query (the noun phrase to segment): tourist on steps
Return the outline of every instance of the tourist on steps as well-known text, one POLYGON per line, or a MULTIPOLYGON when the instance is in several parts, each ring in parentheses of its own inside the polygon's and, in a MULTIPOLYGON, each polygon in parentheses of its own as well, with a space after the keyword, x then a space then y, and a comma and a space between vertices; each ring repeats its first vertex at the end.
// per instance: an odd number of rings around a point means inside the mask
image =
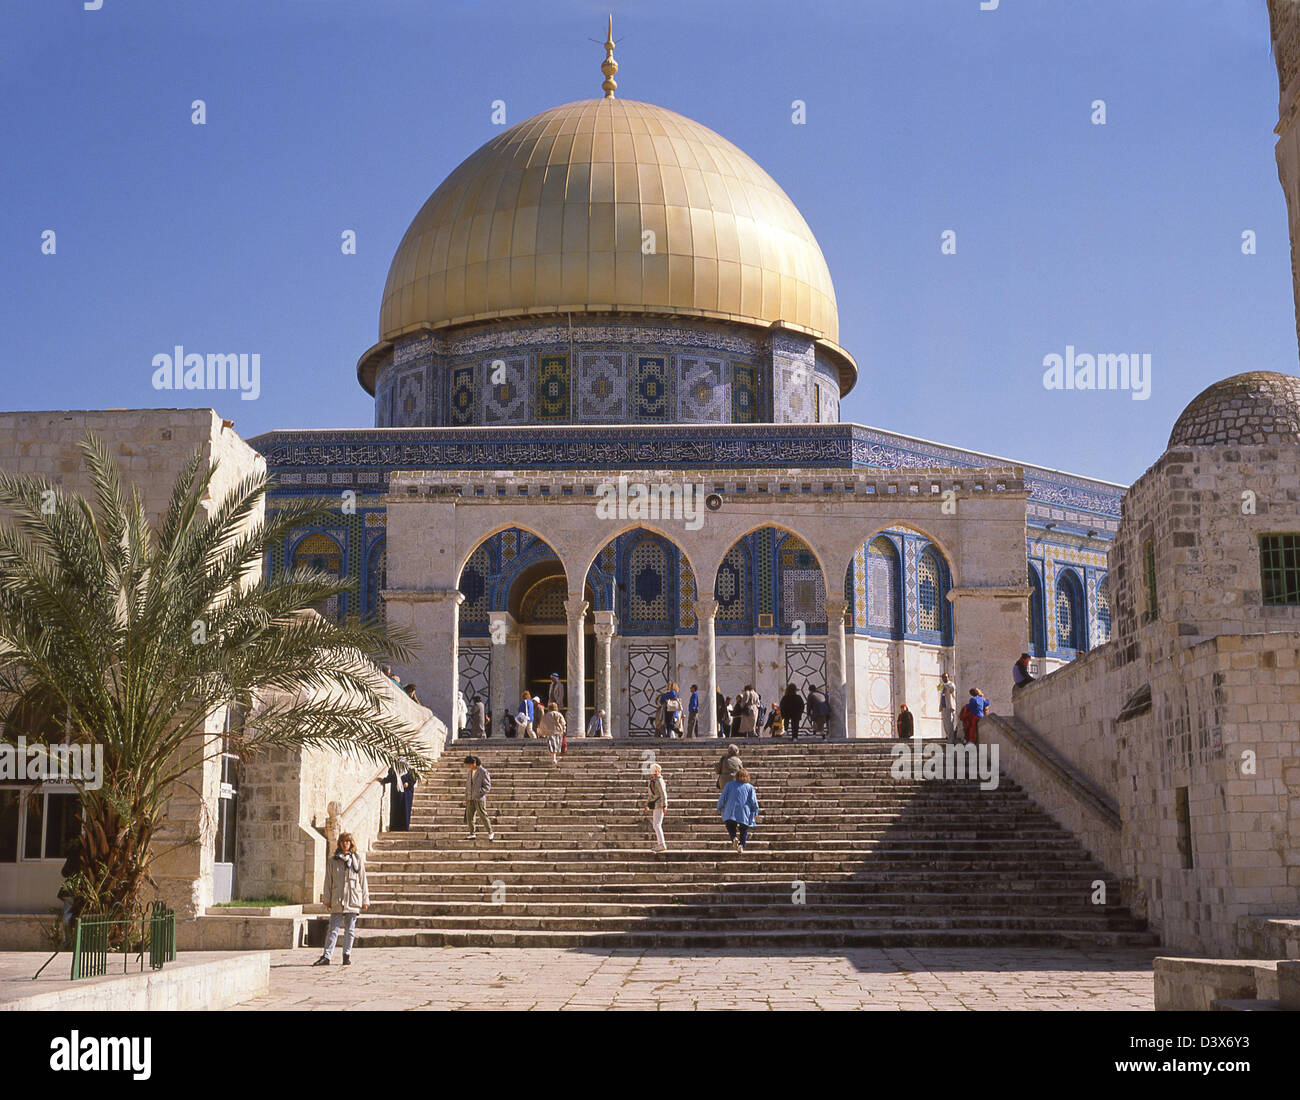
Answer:
POLYGON ((760 696, 751 684, 747 684, 738 698, 736 710, 740 717, 738 736, 747 737, 754 735, 757 729, 760 716, 759 710, 761 702, 760 696))
POLYGON ((688 704, 688 716, 686 732, 686 738, 692 739, 698 736, 699 724, 699 708, 698 685, 692 683, 688 704))
POLYGON ((941 720, 946 740, 955 744, 958 740, 954 703, 955 699, 956 688, 945 671, 941 676, 937 689, 939 694, 939 707, 941 720))
POLYGON ((411 812, 415 788, 418 778, 415 772, 409 768, 405 761, 399 759, 389 770, 386 776, 378 780, 381 785, 390 786, 390 802, 389 831, 409 831, 411 812))
POLYGON ((656 724, 656 728, 660 731, 661 735, 671 739, 679 737, 681 732, 681 702, 676 682, 670 682, 665 692, 660 696, 656 724))
POLYGON ((660 854, 668 852, 663 830, 663 820, 668 802, 666 788, 662 775, 662 766, 656 763, 650 766, 647 799, 644 809, 651 814, 650 821, 656 844, 654 851, 660 854))
POLYGON ((1029 672, 1030 655, 1023 652, 1013 667, 1013 690, 1035 681, 1035 677, 1029 672))
POLYGON ((486 709, 481 694, 476 693, 473 697, 473 701, 470 708, 469 726, 470 736, 481 739, 487 735, 486 724, 486 709))
POLYGON ((792 741, 797 740, 799 735, 799 725, 805 712, 805 701, 799 693, 795 684, 791 682, 787 686, 784 694, 780 700, 779 706, 780 712, 792 741))
POLYGON ((743 767, 740 757, 739 750, 736 745, 731 743, 715 767, 718 778, 717 786, 719 790, 723 789, 737 774, 743 767))
POLYGON ((750 774, 742 766, 736 774, 734 779, 725 786, 719 796, 717 807, 722 817, 734 850, 743 854, 748 839, 749 829, 754 825, 759 806, 754 786, 750 782, 750 774))
POLYGON ((980 721, 991 708, 991 702, 976 688, 970 688, 970 696, 961 714, 961 718, 967 743, 978 745, 978 726, 980 721))
POLYGON ((551 753, 553 765, 558 766, 560 753, 567 747, 565 738, 566 728, 565 720, 556 703, 550 702, 543 713, 539 725, 540 735, 546 738, 548 747, 551 753))
POLYGON ((728 700, 725 694, 718 687, 715 701, 716 715, 716 736, 720 738, 728 736, 731 724, 731 712, 728 700))
POLYGON ((350 965, 357 920, 361 911, 369 908, 368 883, 363 859, 356 849, 352 834, 343 832, 338 839, 335 852, 327 864, 325 893, 322 899, 330 911, 329 926, 322 955, 313 966, 330 966, 333 952, 342 928, 344 937, 343 952, 343 965, 350 965))
POLYGON ((830 711, 829 703, 825 691, 821 688, 808 685, 807 704, 807 712, 812 725, 812 733, 817 736, 826 734, 830 711))
POLYGON ((558 673, 551 673, 550 682, 548 693, 547 704, 554 703, 562 710, 565 705, 565 688, 559 677, 558 673))
POLYGON ((914 716, 905 703, 901 704, 897 722, 899 739, 905 741, 911 740, 914 734, 914 716))
POLYGON ((495 838, 486 808, 486 797, 491 788, 491 779, 490 775, 477 756, 470 755, 464 758, 464 763, 467 768, 466 809, 465 821, 469 832, 467 839, 476 839, 476 822, 481 819, 488 830, 488 840, 493 842, 495 838))
POLYGON ((586 729, 586 738, 597 738, 606 736, 610 736, 605 729, 605 711, 598 708, 591 718, 586 729))
POLYGON ((535 738, 536 734, 533 723, 535 719, 535 707, 531 696, 526 690, 521 697, 520 707, 516 717, 517 736, 521 739, 535 738))

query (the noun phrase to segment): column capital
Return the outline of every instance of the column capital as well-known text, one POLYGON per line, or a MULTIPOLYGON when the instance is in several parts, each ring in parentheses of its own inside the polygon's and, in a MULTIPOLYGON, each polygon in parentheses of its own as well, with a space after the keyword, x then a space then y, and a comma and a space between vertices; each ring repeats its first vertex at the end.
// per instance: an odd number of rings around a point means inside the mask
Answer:
POLYGON ((592 613, 594 626, 594 632, 597 637, 612 638, 617 632, 616 612, 610 610, 597 610, 592 613))
POLYGON ((407 603, 436 602, 453 602, 458 608, 465 600, 465 595, 458 589, 387 589, 380 590, 380 595, 386 602, 407 603))
POLYGON ((566 600, 564 604, 566 612, 570 619, 576 619, 582 617, 590 606, 587 600, 580 598, 571 598, 566 600))
POLYGON ((824 599, 824 608, 826 612, 828 623, 832 623, 837 620, 842 622, 849 606, 847 601, 842 598, 837 598, 829 597, 824 599))
POLYGON ((718 600, 711 598, 703 598, 693 601, 695 612, 698 620, 711 620, 715 618, 719 607, 718 600))

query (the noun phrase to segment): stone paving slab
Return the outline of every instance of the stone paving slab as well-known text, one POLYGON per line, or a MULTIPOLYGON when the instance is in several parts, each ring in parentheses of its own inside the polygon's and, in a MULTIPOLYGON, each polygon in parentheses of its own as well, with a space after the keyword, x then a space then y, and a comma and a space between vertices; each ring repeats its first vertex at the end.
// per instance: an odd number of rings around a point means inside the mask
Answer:
POLYGON ((272 951, 269 993, 235 1007, 250 1010, 424 1009, 573 1010, 1144 1010, 1154 1010, 1153 960, 1160 952, 1153 949, 856 949, 785 954, 738 950, 685 955, 647 949, 583 950, 496 948, 377 948, 356 950, 351 967, 342 968, 338 951, 330 968, 312 968, 315 951, 272 951))
POLYGON ((75 980, 70 979, 71 952, 63 952, 41 970, 50 953, 32 951, 24 952, 0 952, 0 1011, 174 1011, 229 1007, 247 999, 268 992, 268 952, 183 952, 159 970, 140 969, 139 955, 131 955, 124 974, 122 955, 110 955, 106 975, 75 980))

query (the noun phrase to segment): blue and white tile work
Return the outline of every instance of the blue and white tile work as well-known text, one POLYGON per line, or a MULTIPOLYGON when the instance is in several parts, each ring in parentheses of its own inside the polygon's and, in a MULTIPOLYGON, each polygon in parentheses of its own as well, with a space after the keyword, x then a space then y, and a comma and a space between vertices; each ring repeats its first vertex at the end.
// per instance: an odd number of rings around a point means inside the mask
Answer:
MULTIPOLYGON (((546 353, 555 385, 540 396, 554 409, 574 400, 584 426, 529 423, 537 410, 536 375, 529 386, 527 353, 499 357, 492 426, 272 432, 249 441, 264 455, 278 483, 270 500, 311 497, 326 501, 346 488, 357 493, 357 514, 316 530, 340 545, 339 570, 356 581, 360 596, 341 600, 337 613, 382 614, 384 512, 382 498, 394 470, 438 470, 639 469, 693 469, 713 491, 712 470, 761 468, 880 469, 970 468, 974 485, 981 469, 1009 464, 1008 460, 858 425, 837 423, 728 424, 708 421, 721 409, 735 409, 735 363, 724 355, 695 353, 672 359, 641 347, 546 353), (639 402, 644 415, 699 416, 701 423, 611 424, 639 402)), ((1104 640, 1107 543, 1118 527, 1122 487, 1042 467, 1024 466, 1028 488, 1026 560, 1032 581, 1034 636, 1027 644, 1036 657, 1066 660, 1104 640)), ((890 530, 862 549, 844 581, 849 633, 943 646, 952 644, 951 564, 917 532, 890 530)), ((808 635, 826 634, 823 578, 804 548, 774 528, 763 528, 733 546, 714 581, 719 635, 792 634, 797 622, 808 635)), ((592 610, 615 610, 620 634, 659 638, 697 633, 693 605, 697 584, 688 562, 671 542, 649 532, 628 532, 598 557, 587 578, 592 610)), ((465 573, 461 632, 469 639, 486 633, 491 610, 518 610, 512 584, 521 571, 553 554, 523 531, 506 531, 487 541, 465 573)), ((471 372, 480 388, 490 381, 488 360, 449 375, 445 408, 452 411, 455 388, 471 372)), ((439 389, 424 377, 393 391, 436 393, 439 389)), ((288 545, 273 555, 273 567, 293 557, 288 545)), ((826 379, 820 370, 811 370, 814 387, 826 379)))
POLYGON ((838 418, 839 376, 811 339, 784 332, 763 333, 715 322, 574 318, 572 325, 545 320, 413 336, 397 344, 375 378, 376 427, 457 427, 528 423, 828 423, 838 418))

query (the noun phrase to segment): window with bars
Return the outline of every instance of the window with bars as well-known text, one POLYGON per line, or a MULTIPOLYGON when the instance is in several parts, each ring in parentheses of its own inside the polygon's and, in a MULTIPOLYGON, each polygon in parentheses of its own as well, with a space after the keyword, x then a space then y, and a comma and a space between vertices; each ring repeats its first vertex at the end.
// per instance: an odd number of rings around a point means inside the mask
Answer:
POLYGON ((918 565, 918 625, 921 630, 930 631, 941 631, 943 626, 942 619, 941 595, 942 575, 937 561, 931 552, 927 551, 921 555, 918 565))
POLYGON ((1262 601, 1265 605, 1300 605, 1300 533, 1267 534, 1260 537, 1260 557, 1262 601))
POLYGON ((1099 583, 1096 590, 1097 604, 1097 615, 1100 636, 1099 641, 1104 642, 1109 640, 1111 635, 1112 622, 1108 578, 1104 578, 1099 583))
POLYGON ((875 632, 895 636, 899 633, 901 617, 899 613, 899 563, 897 551, 888 538, 878 537, 867 548, 867 588, 868 622, 875 632))

